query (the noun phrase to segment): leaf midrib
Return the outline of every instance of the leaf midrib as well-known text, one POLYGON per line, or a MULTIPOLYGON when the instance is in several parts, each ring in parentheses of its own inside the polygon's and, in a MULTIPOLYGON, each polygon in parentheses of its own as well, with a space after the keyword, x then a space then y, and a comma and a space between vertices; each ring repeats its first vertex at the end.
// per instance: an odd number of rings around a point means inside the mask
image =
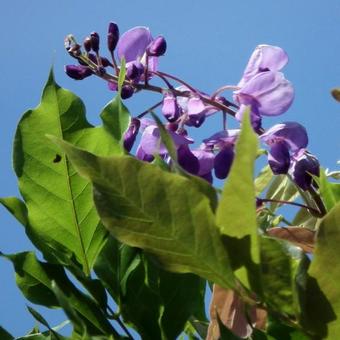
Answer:
MULTIPOLYGON (((64 156, 63 163, 65 167, 66 181, 68 190, 68 194, 70 198, 71 207, 72 213, 73 224, 75 227, 77 235, 79 239, 80 247, 83 259, 84 271, 86 275, 90 275, 90 269, 86 253, 84 242, 80 231, 80 227, 77 216, 73 197, 73 193, 71 185, 71 178, 69 175, 70 171, 68 158, 64 156)), ((58 93, 57 94, 58 89, 56 85, 51 88, 53 88, 53 95, 54 95, 57 108, 57 113, 58 127, 61 138, 64 139, 64 132, 62 127, 59 102, 58 93)))

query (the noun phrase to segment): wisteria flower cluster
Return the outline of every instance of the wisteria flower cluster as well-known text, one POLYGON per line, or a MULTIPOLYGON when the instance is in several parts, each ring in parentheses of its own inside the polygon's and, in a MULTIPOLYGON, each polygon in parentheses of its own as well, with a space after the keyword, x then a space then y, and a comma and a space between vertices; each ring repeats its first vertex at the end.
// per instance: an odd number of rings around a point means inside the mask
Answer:
POLYGON ((67 65, 65 71, 72 79, 81 80, 92 75, 97 75, 106 81, 110 90, 118 91, 118 80, 122 61, 126 62, 126 76, 121 91, 121 97, 125 99, 142 90, 159 92, 163 97, 161 101, 131 120, 131 124, 125 134, 124 145, 127 151, 131 152, 140 132, 141 135, 135 154, 138 159, 152 163, 156 154, 170 164, 171 160, 168 151, 162 142, 160 132, 156 122, 149 118, 145 118, 146 114, 159 107, 166 121, 165 127, 172 138, 177 151, 178 161, 182 168, 190 173, 201 177, 212 183, 214 174, 218 179, 225 179, 228 175, 234 156, 234 148, 240 129, 227 129, 227 114, 232 116, 241 123, 244 111, 249 108, 253 127, 262 142, 268 147, 268 162, 274 174, 288 174, 302 190, 308 190, 314 183, 312 176, 319 176, 319 164, 317 158, 307 151, 308 138, 306 129, 297 122, 286 122, 275 125, 268 129, 262 127, 262 117, 278 116, 286 112, 290 107, 294 99, 294 88, 281 71, 288 62, 288 56, 282 48, 269 45, 258 45, 250 58, 239 83, 235 85, 227 85, 220 88, 210 95, 193 87, 178 77, 159 71, 159 58, 165 54, 167 47, 165 38, 161 36, 153 37, 148 27, 134 27, 120 36, 117 24, 109 23, 107 39, 107 48, 110 55, 110 60, 99 53, 100 38, 97 32, 92 33, 83 41, 84 53, 71 35, 65 41, 68 52, 79 61, 79 65, 67 65), (204 139, 199 147, 193 147, 195 141, 189 136, 189 127, 200 128, 210 116, 221 112, 224 118, 222 128, 211 136, 204 139), (149 83, 154 76, 163 80, 166 86, 162 88, 149 83), (228 100, 220 94, 227 90, 232 91, 233 102, 228 100), (178 83, 176 88, 172 82, 178 83), (114 72, 109 73, 110 67, 114 72))

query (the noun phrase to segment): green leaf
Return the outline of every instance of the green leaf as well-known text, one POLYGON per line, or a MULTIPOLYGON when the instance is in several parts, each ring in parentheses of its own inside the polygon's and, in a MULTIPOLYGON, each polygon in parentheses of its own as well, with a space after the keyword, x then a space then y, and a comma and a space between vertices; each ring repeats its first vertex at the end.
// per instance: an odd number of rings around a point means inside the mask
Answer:
POLYGON ((271 308, 284 314, 294 315, 295 313, 293 294, 293 268, 292 261, 293 261, 289 255, 287 250, 282 242, 265 237, 260 237, 261 253, 261 261, 262 277, 264 296, 266 302, 271 308))
POLYGON ((27 219, 27 214, 28 214, 26 206, 24 202, 23 202, 19 199, 15 197, 7 197, 5 198, 0 198, 0 202, 17 220, 24 226, 26 226, 28 222, 27 219))
POLYGON ((133 262, 136 264, 126 279, 125 285, 126 287, 125 292, 121 292, 120 303, 120 308, 124 321, 129 323, 134 328, 135 328, 143 339, 161 339, 161 329, 159 323, 161 305, 161 301, 158 290, 158 287, 150 287, 149 281, 151 280, 150 273, 147 269, 142 255, 139 254, 135 257, 139 260, 133 262))
POLYGON ((242 124, 242 129, 236 147, 236 155, 227 181, 223 189, 222 195, 216 213, 216 221, 220 229, 222 234, 237 276, 246 287, 260 294, 261 290, 260 269, 259 265, 260 259, 260 251, 258 241, 258 235, 256 218, 255 197, 255 192, 253 178, 254 164, 257 152, 257 138, 251 126, 248 112, 244 117, 242 124))
POLYGON ((50 260, 62 262, 73 253, 76 259, 83 267, 84 272, 88 275, 98 253, 103 245, 107 233, 100 223, 99 219, 92 201, 92 189, 90 183, 77 175, 66 157, 52 144, 46 138, 46 134, 52 134, 92 151, 104 155, 122 153, 121 149, 115 140, 101 127, 95 128, 86 121, 84 106, 80 99, 70 92, 58 86, 55 82, 52 71, 44 89, 40 105, 35 109, 27 111, 21 119, 17 129, 14 144, 14 168, 19 180, 19 188, 28 209, 28 224, 26 228, 26 232, 33 242, 44 254, 50 260))
POLYGON ((0 338, 3 340, 13 340, 14 338, 13 336, 2 327, 0 325, 0 338))
MULTIPOLYGON (((266 199, 271 199, 287 201, 293 201, 299 196, 299 192, 294 184, 286 175, 278 175, 274 176, 273 180, 270 185, 266 194, 266 199)), ((274 202, 270 203, 270 211, 275 212, 282 204, 274 202)))
POLYGON ((34 318, 37 321, 43 325, 49 329, 47 330, 51 330, 51 328, 49 324, 45 318, 37 311, 33 308, 29 306, 27 306, 27 308, 30 313, 34 318))
POLYGON ((258 196, 264 191, 271 181, 273 177, 273 174, 271 169, 269 165, 266 165, 260 172, 258 176, 256 177, 255 182, 255 195, 258 196))
POLYGON ((340 250, 339 246, 340 240, 340 203, 337 203, 327 215, 322 220, 319 227, 314 255, 313 259, 309 267, 305 266, 308 270, 300 280, 300 286, 304 291, 300 299, 302 311, 302 323, 305 329, 315 334, 320 337, 330 339, 336 339, 340 338, 340 325, 339 321, 340 315, 340 287, 338 283, 340 282, 340 268, 337 261, 340 257, 340 250))
POLYGON ((118 80, 118 93, 114 99, 112 100, 105 106, 100 115, 101 119, 102 119, 104 128, 118 141, 120 145, 123 145, 123 136, 129 125, 131 118, 129 111, 123 103, 121 97, 121 91, 123 84, 125 80, 126 72, 125 59, 123 58, 121 62, 118 80))
POLYGON ((340 183, 335 183, 329 182, 323 170, 322 172, 321 170, 320 177, 319 185, 320 189, 320 193, 323 200, 328 211, 338 202, 340 201, 340 183))
POLYGON ((104 128, 122 145, 123 141, 123 136, 129 125, 131 117, 129 112, 125 105, 123 104, 121 99, 118 94, 115 98, 106 105, 100 115, 101 119, 102 119, 104 128))
POLYGON ((195 275, 189 274, 178 274, 160 271, 160 279, 159 283, 160 295, 162 299, 162 310, 160 322, 163 334, 166 339, 176 339, 178 335, 182 332, 190 316, 195 314, 201 317, 202 321, 206 319, 204 313, 204 302, 205 282, 195 275))
POLYGON ((154 165, 139 161, 129 156, 113 156, 109 158, 98 157, 88 152, 78 149, 66 142, 55 140, 68 155, 80 174, 91 180, 94 186, 94 197, 97 209, 105 226, 117 239, 131 246, 142 248, 157 256, 158 261, 168 270, 183 273, 191 272, 219 284, 224 287, 233 287, 235 283, 229 262, 227 253, 220 239, 220 235, 214 221, 214 217, 210 204, 210 199, 202 193, 194 182, 182 176, 176 174, 165 172, 154 165))
POLYGON ((38 261, 33 252, 25 252, 11 255, 3 255, 13 263, 16 273, 16 281, 18 286, 26 298, 33 303, 42 305, 51 308, 60 306, 60 302, 53 292, 52 282, 56 282, 60 288, 67 297, 68 303, 84 322, 89 330, 95 334, 110 334, 112 327, 105 317, 96 303, 88 296, 78 290, 67 277, 64 270, 61 266, 38 261))

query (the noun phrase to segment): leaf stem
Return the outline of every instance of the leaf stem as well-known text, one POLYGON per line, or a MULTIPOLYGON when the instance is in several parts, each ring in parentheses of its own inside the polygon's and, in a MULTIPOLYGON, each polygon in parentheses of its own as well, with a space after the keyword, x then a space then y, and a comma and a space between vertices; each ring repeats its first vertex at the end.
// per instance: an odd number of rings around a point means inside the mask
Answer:
POLYGON ((319 213, 319 211, 313 208, 306 205, 294 202, 287 201, 275 199, 262 198, 258 198, 257 196, 257 200, 261 202, 270 202, 282 204, 286 204, 296 206, 307 209, 307 210, 312 211, 315 213, 319 213))
POLYGON ((129 339, 134 340, 133 336, 131 334, 120 318, 118 314, 114 312, 110 306, 108 305, 107 304, 107 308, 109 312, 110 312, 113 319, 118 323, 125 333, 129 339))

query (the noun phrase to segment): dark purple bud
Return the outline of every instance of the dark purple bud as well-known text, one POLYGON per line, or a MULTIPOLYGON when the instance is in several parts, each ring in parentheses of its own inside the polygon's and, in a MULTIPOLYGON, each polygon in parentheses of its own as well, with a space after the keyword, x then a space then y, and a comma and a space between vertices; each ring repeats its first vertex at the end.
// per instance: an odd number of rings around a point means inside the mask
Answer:
POLYGON ((181 111, 175 96, 168 94, 164 97, 163 101, 162 112, 164 116, 169 122, 173 122, 177 120, 179 118, 181 111))
POLYGON ((86 52, 90 52, 92 48, 91 37, 86 37, 84 40, 83 45, 86 52))
MULTIPOLYGON (((103 67, 113 66, 112 65, 110 61, 108 61, 110 60, 104 57, 100 57, 101 62, 103 67)), ((91 53, 89 53, 88 56, 91 61, 96 64, 97 64, 97 56, 95 54, 91 53)), ((86 64, 84 62, 80 61, 78 61, 82 64, 86 64)))
POLYGON ((115 49, 119 39, 119 29, 117 24, 112 22, 109 24, 108 31, 108 38, 107 36, 108 50, 112 53, 115 49))
POLYGON ((99 51, 99 47, 100 39, 99 34, 97 32, 93 32, 90 34, 91 40, 91 46, 93 51, 97 53, 99 51))
POLYGON ((214 164, 215 176, 220 179, 224 179, 228 176, 234 157, 234 145, 232 144, 226 144, 215 157, 214 164))
POLYGON ((298 155, 294 159, 290 168, 289 173, 294 181, 300 188, 304 190, 308 190, 311 186, 313 182, 313 176, 320 176, 320 166, 319 162, 315 156, 311 154, 306 151, 300 151, 298 155))
POLYGON ((93 73, 89 67, 81 65, 66 65, 65 67, 65 71, 67 75, 73 79, 77 80, 81 80, 93 74, 93 73))
POLYGON ((129 65, 127 67, 126 75, 129 79, 139 81, 140 78, 144 71, 144 65, 137 61, 135 62, 129 63, 129 65))
POLYGON ((290 164, 290 158, 289 147, 287 143, 283 141, 277 141, 279 142, 275 142, 270 145, 270 150, 268 154, 268 162, 272 171, 275 175, 283 174, 287 174, 290 164))
POLYGON ((136 139, 140 126, 140 120, 136 118, 133 118, 130 123, 130 124, 128 128, 124 134, 123 140, 124 140, 123 144, 126 151, 130 152, 136 139))
POLYGON ((199 163, 198 159, 191 151, 188 146, 189 145, 180 145, 177 151, 178 161, 178 162, 181 167, 190 173, 194 175, 198 173, 199 169, 199 163))
POLYGON ((132 96, 134 92, 134 88, 132 86, 128 85, 124 85, 121 90, 121 98, 123 99, 127 99, 131 97, 132 97, 132 96))
POLYGON ((163 36, 158 36, 151 42, 147 48, 147 54, 150 56, 156 56, 156 57, 164 55, 166 51, 167 46, 166 41, 163 36))
POLYGON ((263 207, 263 200, 260 198, 256 197, 256 209, 259 209, 263 207))

